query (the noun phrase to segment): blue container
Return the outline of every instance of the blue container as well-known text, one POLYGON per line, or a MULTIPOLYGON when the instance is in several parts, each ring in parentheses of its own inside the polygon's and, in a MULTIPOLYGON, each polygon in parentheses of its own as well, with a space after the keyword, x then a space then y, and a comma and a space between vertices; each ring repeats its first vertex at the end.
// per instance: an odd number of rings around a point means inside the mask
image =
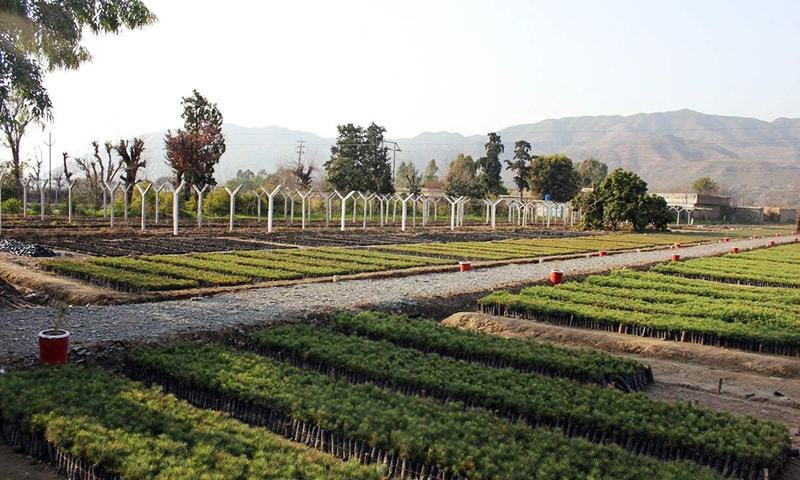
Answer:
POLYGON ((546 194, 544 197, 544 200, 547 201, 551 201, 551 197, 552 198, 550 194, 546 194))

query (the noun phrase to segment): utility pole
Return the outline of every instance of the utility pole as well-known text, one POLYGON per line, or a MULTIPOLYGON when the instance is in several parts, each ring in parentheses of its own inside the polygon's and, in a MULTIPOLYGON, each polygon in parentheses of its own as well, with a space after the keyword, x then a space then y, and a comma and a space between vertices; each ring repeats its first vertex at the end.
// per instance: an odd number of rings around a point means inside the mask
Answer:
POLYGON ((391 144, 392 148, 386 147, 387 149, 393 151, 392 170, 392 183, 395 184, 396 168, 396 152, 402 151, 399 147, 399 143, 392 141, 384 141, 384 144, 391 144))
POLYGON ((52 148, 55 143, 52 139, 52 134, 50 131, 48 134, 48 142, 43 142, 48 148, 48 178, 47 185, 49 191, 52 183, 52 148))
POLYGON ((302 156, 304 152, 305 148, 304 143, 306 142, 302 139, 298 141, 298 146, 297 150, 298 156, 298 164, 302 164, 302 156))

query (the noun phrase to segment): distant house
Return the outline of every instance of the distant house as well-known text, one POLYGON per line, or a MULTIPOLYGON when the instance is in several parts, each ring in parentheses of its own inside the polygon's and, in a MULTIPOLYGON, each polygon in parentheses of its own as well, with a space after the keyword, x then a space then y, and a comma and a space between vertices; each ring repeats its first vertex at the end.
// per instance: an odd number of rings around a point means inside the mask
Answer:
POLYGON ((663 197, 670 209, 676 212, 678 224, 683 223, 690 223, 696 220, 723 220, 730 215, 733 202, 731 198, 727 196, 711 195, 702 195, 694 193, 656 193, 656 195, 663 197))

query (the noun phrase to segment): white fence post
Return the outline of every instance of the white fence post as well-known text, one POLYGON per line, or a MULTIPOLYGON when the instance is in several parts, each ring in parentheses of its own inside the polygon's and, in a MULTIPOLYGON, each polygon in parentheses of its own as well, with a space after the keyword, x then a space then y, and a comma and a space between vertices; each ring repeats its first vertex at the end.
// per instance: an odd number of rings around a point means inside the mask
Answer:
POLYGON ((109 214, 110 223, 110 227, 113 228, 114 226, 115 215, 114 210, 114 200, 115 194, 117 190, 120 186, 120 182, 118 181, 113 183, 113 187, 106 182, 104 184, 109 193, 110 199, 110 204, 111 206, 109 214))
POLYGON ((68 196, 67 200, 68 208, 68 223, 71 224, 72 222, 72 214, 73 210, 72 197, 72 191, 77 180, 72 180, 67 183, 68 196))
POLYGON ((23 183, 23 211, 22 209, 23 218, 27 218, 27 191, 29 186, 30 180, 31 179, 26 179, 23 183))
POLYGON ((271 233, 273 229, 273 212, 274 198, 281 188, 281 185, 279 185, 269 192, 262 186, 261 188, 264 193, 268 198, 267 228, 267 232, 271 233))
POLYGON ((346 224, 346 202, 349 198, 353 197, 356 193, 355 191, 351 191, 346 195, 344 196, 337 191, 339 190, 334 190, 334 193, 340 198, 341 204, 341 214, 340 221, 341 219, 340 230, 345 232, 346 224))
POLYGON ((209 189, 210 185, 204 185, 202 189, 199 189, 196 185, 192 185, 197 197, 197 226, 202 228, 203 214, 203 197, 205 192, 209 189))
POLYGON ((176 187, 172 186, 173 204, 172 214, 173 220, 173 236, 178 236, 179 230, 179 196, 181 192, 185 186, 185 180, 182 180, 180 184, 176 187))
POLYGON ((155 201, 154 220, 154 224, 158 225, 159 221, 159 208, 160 194, 163 189, 167 186, 167 184, 163 184, 155 188, 155 201))
POLYGON ((457 197, 444 196, 445 198, 451 206, 450 225, 450 229, 453 230, 455 229, 456 225, 457 205, 465 198, 463 196, 457 197))
POLYGON ((144 231, 146 226, 146 220, 145 222, 146 212, 146 195, 152 187, 152 183, 148 183, 146 188, 142 188, 141 182, 137 182, 136 187, 140 194, 141 198, 141 219, 140 217, 141 230, 144 231))
POLYGON ((229 194, 230 200, 230 208, 229 227, 229 231, 233 231, 234 227, 235 205, 235 197, 242 185, 240 183, 235 189, 231 191, 227 186, 224 187, 226 192, 229 194))
POLYGON ((298 196, 300 196, 301 200, 301 211, 302 209, 301 218, 301 229, 305 229, 306 225, 306 201, 309 196, 313 193, 313 189, 309 189, 305 194, 298 190, 297 191, 298 196))
POLYGON ((45 219, 45 189, 47 185, 47 181, 43 179, 38 183, 40 194, 40 219, 43 223, 45 219))

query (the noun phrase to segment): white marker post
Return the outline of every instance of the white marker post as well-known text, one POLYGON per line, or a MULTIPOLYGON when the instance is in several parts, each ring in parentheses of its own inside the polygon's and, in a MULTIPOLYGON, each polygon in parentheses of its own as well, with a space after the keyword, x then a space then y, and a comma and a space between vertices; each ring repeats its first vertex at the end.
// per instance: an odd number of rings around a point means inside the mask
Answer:
POLYGON ((141 217, 140 221, 141 225, 141 230, 144 231, 146 224, 145 220, 146 214, 146 195, 151 188, 153 184, 148 183, 146 188, 142 188, 141 183, 137 181, 136 187, 140 194, 141 198, 141 217))
MULTIPOLYGON (((128 198, 128 194, 130 191, 132 185, 128 185, 128 186, 122 189, 123 195, 124 218, 124 219, 127 224, 129 213, 128 211, 129 207, 128 198)), ((113 207, 113 202, 112 204, 112 209, 113 207)))
POLYGON ((181 192, 185 186, 185 180, 182 180, 180 184, 176 187, 172 186, 173 206, 172 210, 173 222, 173 236, 178 236, 179 230, 179 196, 181 192))
POLYGON ((493 201, 489 201, 488 205, 491 210, 491 227, 493 230, 496 229, 496 212, 497 206, 501 203, 502 199, 498 199, 493 201))
POLYGON ((202 227, 203 215, 203 197, 205 192, 207 192, 210 186, 205 184, 201 190, 196 185, 192 185, 197 197, 197 224, 198 228, 202 227))
POLYGON ((30 182, 30 179, 26 179, 23 183, 23 208, 22 212, 23 218, 27 218, 27 193, 30 182))
POLYGON ((364 205, 363 214, 363 222, 362 229, 366 229, 367 217, 367 205, 368 201, 374 196, 372 194, 368 195, 362 192, 357 192, 359 197, 362 199, 364 205))
POLYGON ((261 188, 262 192, 266 195, 268 199, 267 228, 267 233, 272 233, 273 227, 273 212, 274 198, 278 193, 281 188, 281 185, 279 185, 269 192, 262 186, 261 188))
POLYGON ((327 192, 327 193, 320 194, 324 200, 325 206, 325 226, 327 229, 332 218, 332 204, 333 198, 337 195, 331 192, 327 192))
POLYGON ((355 191, 351 191, 346 195, 344 196, 337 191, 339 190, 334 190, 334 192, 339 198, 341 202, 341 214, 340 218, 341 222, 340 229, 341 231, 345 231, 346 225, 346 203, 349 198, 353 197, 356 193, 355 191))
POLYGON ((114 201, 115 193, 120 186, 120 182, 118 181, 113 183, 113 187, 106 182, 104 184, 109 193, 110 198, 109 203, 110 201, 110 212, 109 210, 110 227, 113 228, 114 226, 115 215, 114 210, 114 201))
POLYGON ((402 207, 401 212, 401 231, 406 231, 407 207, 407 203, 409 200, 413 200, 414 194, 409 194, 406 196, 400 198, 401 203, 402 207))
POLYGON ((302 211, 301 218, 301 229, 305 229, 306 225, 306 201, 309 196, 313 194, 313 189, 309 189, 306 193, 302 193, 300 190, 296 190, 301 199, 301 207, 302 211))
POLYGON ((71 224, 72 222, 72 214, 73 210, 72 197, 72 191, 75 185, 77 180, 72 180, 67 184, 68 196, 67 202, 68 206, 68 223, 71 224))
POLYGON ((225 190, 229 195, 230 199, 230 204, 229 211, 230 209, 229 224, 229 231, 233 231, 234 227, 235 205, 235 197, 238 192, 241 188, 242 185, 240 183, 234 190, 230 190, 226 185, 225 190))
POLYGON ((45 188, 47 185, 47 181, 43 179, 38 183, 40 194, 40 219, 43 223, 45 219, 45 188))
POLYGON ((445 196, 445 198, 451 206, 450 225, 450 230, 455 230, 456 224, 457 205, 463 200, 464 196, 456 197, 445 196))
POLYGON ((163 184, 154 189, 155 195, 154 225, 158 225, 159 221, 159 212, 160 214, 159 208, 160 194, 163 189, 167 186, 167 184, 163 184))

